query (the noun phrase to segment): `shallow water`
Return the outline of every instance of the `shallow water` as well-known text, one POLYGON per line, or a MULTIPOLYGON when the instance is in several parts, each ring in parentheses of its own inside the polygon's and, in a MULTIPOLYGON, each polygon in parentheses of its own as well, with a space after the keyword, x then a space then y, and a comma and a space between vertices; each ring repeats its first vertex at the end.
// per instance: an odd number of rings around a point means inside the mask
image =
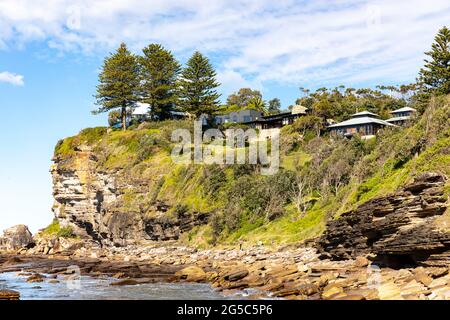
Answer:
POLYGON ((82 277, 77 281, 67 281, 62 278, 58 278, 59 283, 49 283, 46 281, 39 283, 26 283, 26 277, 19 276, 15 273, 0 273, 0 289, 8 289, 18 291, 21 295, 21 300, 126 300, 195 300, 204 299, 211 300, 234 299, 244 299, 247 294, 245 291, 232 296, 225 296, 211 288, 208 284, 164 283, 133 285, 135 286, 110 286, 111 282, 117 281, 116 279, 108 278, 102 278, 82 277))

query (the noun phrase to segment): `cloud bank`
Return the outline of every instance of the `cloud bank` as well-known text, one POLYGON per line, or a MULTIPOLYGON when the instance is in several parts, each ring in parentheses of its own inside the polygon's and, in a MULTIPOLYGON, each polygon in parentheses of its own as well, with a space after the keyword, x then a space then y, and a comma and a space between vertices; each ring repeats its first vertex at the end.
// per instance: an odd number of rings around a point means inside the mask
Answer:
POLYGON ((16 86, 23 86, 24 84, 24 77, 21 75, 16 74, 8 72, 4 71, 6 72, 0 72, 0 82, 6 83, 9 84, 16 86))
POLYGON ((159 42, 174 51, 179 58, 185 59, 195 50, 200 50, 211 57, 219 69, 219 77, 230 89, 238 84, 260 85, 272 81, 283 84, 300 85, 343 82, 358 83, 383 80, 398 81, 412 80, 422 64, 423 52, 429 48, 438 29, 450 21, 450 2, 446 0, 420 0, 398 1, 385 0, 365 1, 355 0, 315 1, 289 0, 181 0, 177 1, 157 0, 148 1, 134 0, 125 1, 117 0, 1 0, 0 5, 0 49, 25 46, 32 41, 44 41, 49 48, 62 52, 78 52, 88 55, 103 50, 111 51, 122 41, 127 42, 131 48, 137 51, 151 42, 159 42))

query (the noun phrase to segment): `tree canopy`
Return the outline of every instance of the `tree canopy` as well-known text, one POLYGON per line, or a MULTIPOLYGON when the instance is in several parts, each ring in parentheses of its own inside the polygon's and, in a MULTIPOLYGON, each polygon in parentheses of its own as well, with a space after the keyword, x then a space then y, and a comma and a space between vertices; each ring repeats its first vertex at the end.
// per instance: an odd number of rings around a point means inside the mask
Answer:
POLYGON ((100 106, 94 113, 108 112, 115 109, 120 109, 122 126, 123 130, 126 130, 127 122, 127 108, 134 108, 136 103, 140 100, 139 93, 140 88, 139 69, 139 65, 136 56, 129 51, 123 42, 116 51, 105 59, 99 77, 99 84, 97 87, 96 104, 100 106))
POLYGON ((250 103, 253 99, 258 99, 256 98, 262 99, 262 95, 260 91, 256 90, 252 90, 251 88, 242 88, 237 92, 235 92, 229 95, 227 99, 227 105, 231 107, 232 106, 236 106, 240 109, 246 108, 250 103))
POLYGON ((170 118, 170 112, 175 109, 177 102, 177 78, 180 72, 181 67, 170 51, 158 44, 151 44, 143 49, 143 56, 139 57, 139 62, 141 66, 142 88, 142 102, 147 103, 152 107, 150 112, 152 119, 164 120, 170 118))
POLYGON ((281 103, 280 99, 276 98, 269 100, 268 105, 268 113, 272 115, 277 114, 279 114, 281 111, 281 103))
POLYGON ((439 31, 435 38, 435 41, 432 45, 431 50, 425 53, 429 58, 425 60, 425 65, 420 71, 418 80, 419 84, 423 85, 426 92, 436 94, 450 94, 450 29, 443 27, 439 31))
POLYGON ((182 71, 179 83, 179 89, 180 105, 183 111, 187 112, 198 118, 203 114, 212 115, 218 108, 220 95, 216 90, 220 85, 216 80, 216 73, 208 58, 197 51, 192 56, 187 63, 187 66, 182 71))

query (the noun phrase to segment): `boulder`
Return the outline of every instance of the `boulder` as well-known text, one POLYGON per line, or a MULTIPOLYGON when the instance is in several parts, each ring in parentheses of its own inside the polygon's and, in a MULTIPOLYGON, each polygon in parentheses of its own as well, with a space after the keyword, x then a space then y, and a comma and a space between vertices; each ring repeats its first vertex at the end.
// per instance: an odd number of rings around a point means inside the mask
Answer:
POLYGON ((421 283, 426 286, 428 286, 432 283, 433 279, 433 278, 428 275, 425 271, 424 268, 420 267, 421 268, 416 268, 413 272, 415 280, 421 283))
POLYGON ((234 271, 226 274, 223 276, 224 280, 229 281, 237 281, 244 278, 249 274, 248 270, 243 269, 243 270, 234 271))
POLYGON ((327 285, 324 289, 322 293, 322 298, 325 299, 331 299, 336 298, 342 294, 343 294, 344 291, 342 287, 338 285, 334 284, 330 284, 332 285, 327 285))
POLYGON ((31 283, 36 283, 43 282, 45 277, 43 275, 39 274, 34 274, 30 276, 26 279, 26 282, 31 283))
POLYGON ((115 282, 114 282, 109 285, 114 286, 123 286, 136 285, 140 283, 136 280, 132 279, 124 279, 126 280, 122 280, 115 282))
POLYGON ((175 273, 176 277, 182 280, 185 280, 189 282, 201 282, 205 281, 207 276, 203 269, 199 267, 195 266, 191 266, 183 269, 175 273))
POLYGON ((362 256, 359 256, 355 259, 354 266, 359 268, 366 267, 368 266, 370 262, 367 258, 362 256))
POLYGON ((32 235, 27 226, 23 225, 18 225, 5 230, 4 231, 3 237, 0 237, 0 248, 2 247, 6 250, 17 250, 28 247, 33 244, 33 239, 32 235))
POLYGON ((20 293, 16 291, 10 290, 0 290, 0 300, 19 300, 20 298, 20 293))

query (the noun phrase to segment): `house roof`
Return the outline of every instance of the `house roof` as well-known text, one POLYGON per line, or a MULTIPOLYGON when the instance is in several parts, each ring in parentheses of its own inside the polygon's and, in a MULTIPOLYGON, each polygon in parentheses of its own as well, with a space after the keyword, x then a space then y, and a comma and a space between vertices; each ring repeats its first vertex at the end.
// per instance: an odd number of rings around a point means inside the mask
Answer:
POLYGON ((273 115, 264 116, 253 121, 250 123, 264 123, 273 122, 281 120, 285 118, 296 118, 301 114, 293 114, 290 112, 284 112, 286 113, 282 113, 273 115))
POLYGON ((359 125, 369 124, 373 123, 382 125, 387 126, 393 126, 393 124, 383 120, 371 117, 365 116, 366 117, 362 116, 363 117, 358 117, 354 118, 335 124, 328 126, 328 128, 332 128, 343 127, 359 125))
POLYGON ((308 110, 309 109, 301 105, 294 105, 292 108, 292 109, 291 113, 294 114, 306 114, 308 110))
POLYGON ((395 114, 393 113, 409 112, 416 112, 417 110, 413 108, 409 107, 404 107, 399 109, 398 109, 391 112, 389 113, 395 114))
POLYGON ((379 117, 378 115, 368 111, 364 111, 356 113, 351 116, 352 118, 361 117, 379 117))

